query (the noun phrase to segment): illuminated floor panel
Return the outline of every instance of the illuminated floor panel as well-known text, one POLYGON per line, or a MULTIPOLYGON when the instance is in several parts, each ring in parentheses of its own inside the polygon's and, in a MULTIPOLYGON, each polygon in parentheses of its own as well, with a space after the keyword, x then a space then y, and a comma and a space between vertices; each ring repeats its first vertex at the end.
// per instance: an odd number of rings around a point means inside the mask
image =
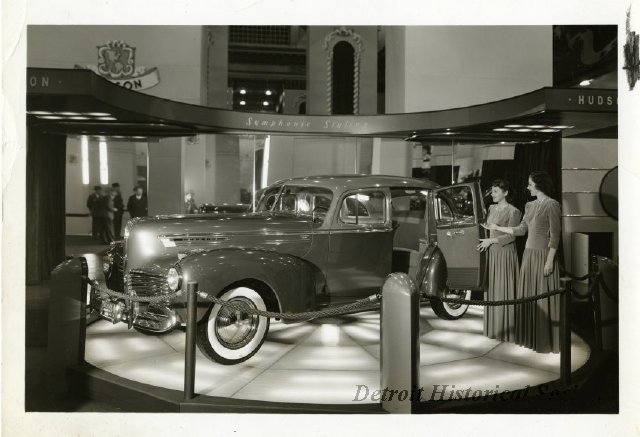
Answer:
MULTIPOLYGON (((379 315, 376 311, 303 323, 287 324, 272 321, 269 334, 260 351, 248 361, 234 366, 225 366, 211 362, 197 350, 196 392, 203 395, 278 402, 332 404, 373 403, 371 396, 365 398, 364 393, 380 389, 379 315)), ((423 388, 423 399, 455 397, 461 393, 516 390, 555 380, 559 377, 559 354, 540 354, 516 345, 486 338, 482 335, 483 311, 481 307, 471 307, 463 319, 452 321, 438 319, 428 307, 420 310, 420 381, 423 388)), ((143 383, 176 390, 183 390, 184 352, 185 333, 178 330, 161 337, 147 336, 126 329, 124 324, 114 325, 101 320, 87 328, 86 361, 115 375, 143 383)), ((572 335, 572 369, 576 370, 587 362, 590 351, 585 342, 577 336, 572 335)))

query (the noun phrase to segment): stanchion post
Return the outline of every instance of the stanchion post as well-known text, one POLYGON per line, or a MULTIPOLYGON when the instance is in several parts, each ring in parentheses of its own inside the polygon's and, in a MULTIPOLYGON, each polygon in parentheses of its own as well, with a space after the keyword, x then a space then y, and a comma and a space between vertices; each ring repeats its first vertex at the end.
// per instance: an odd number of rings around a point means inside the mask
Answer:
POLYGON ((602 324, 602 305, 601 301, 598 271, 598 262, 596 256, 592 256, 590 261, 591 272, 596 274, 591 278, 590 291, 593 304, 594 314, 594 341, 596 350, 601 351, 603 350, 603 344, 602 333, 603 329, 602 324))
POLYGON ((420 401, 419 378, 420 349, 419 344, 419 294, 413 281, 406 273, 393 273, 387 277, 382 289, 381 322, 381 387, 380 397, 383 409, 391 413, 412 413, 414 405, 420 401))
POLYGON ((565 290, 560 296, 560 369, 561 381, 563 385, 568 386, 571 382, 571 341, 570 318, 571 286, 571 278, 562 278, 563 287, 565 290))
POLYGON ((187 285, 187 313, 186 336, 185 354, 184 387, 184 396, 185 400, 189 400, 194 397, 195 385, 195 363, 196 333, 197 296, 198 286, 198 282, 189 282, 187 285))

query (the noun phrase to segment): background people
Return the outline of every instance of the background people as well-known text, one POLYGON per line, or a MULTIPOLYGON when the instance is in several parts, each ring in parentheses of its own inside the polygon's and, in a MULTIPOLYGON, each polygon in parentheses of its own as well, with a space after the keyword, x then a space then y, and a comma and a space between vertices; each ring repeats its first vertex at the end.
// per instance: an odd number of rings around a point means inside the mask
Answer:
MULTIPOLYGON (((488 266, 487 299, 490 301, 510 299, 514 299, 516 295, 519 265, 514 236, 497 230, 491 230, 489 238, 480 240, 478 251, 488 251, 488 266)), ((521 213, 517 208, 510 204, 509 183, 504 180, 498 179, 492 182, 491 195, 495 204, 490 205, 486 224, 514 227, 520 223, 521 213)), ((484 333, 487 337, 505 341, 515 342, 515 334, 514 307, 510 305, 504 306, 489 306, 485 307, 484 328, 484 333)))
POLYGON ((144 217, 148 215, 147 197, 143 195, 143 191, 141 187, 136 186, 134 189, 134 194, 129 197, 127 204, 127 208, 129 212, 131 218, 144 217))
POLYGON ((185 198, 184 213, 187 214, 194 214, 198 212, 198 209, 196 203, 194 199, 194 194, 191 190, 186 193, 185 198))
POLYGON ((113 198, 115 195, 114 191, 110 190, 106 195, 101 196, 97 203, 96 214, 98 218, 100 239, 103 243, 108 244, 114 241, 113 228, 113 215, 114 211, 113 202, 113 198))
POLYGON ((92 219, 92 238, 96 240, 100 238, 99 231, 100 226, 99 222, 100 220, 97 215, 98 202, 100 201, 102 189, 100 185, 95 185, 93 193, 89 195, 86 205, 90 212, 92 219))
MULTIPOLYGON (((553 190, 552 178, 546 172, 537 171, 530 173, 527 189, 536 200, 526 203, 524 218, 518 227, 504 227, 491 223, 485 226, 487 229, 496 230, 517 236, 528 234, 518 281, 517 298, 537 295, 560 288, 559 269, 556 254, 560 239, 561 227, 560 228, 561 214, 560 204, 551 197, 553 190)), ((559 332, 560 295, 558 295, 515 306, 515 337, 516 343, 543 353, 550 352, 559 353, 559 332)))
POLYGON ((124 211, 124 205, 122 196, 120 190, 120 184, 116 182, 112 184, 112 189, 115 193, 113 200, 114 211, 113 214, 113 221, 114 239, 120 239, 121 233, 122 219, 124 211))

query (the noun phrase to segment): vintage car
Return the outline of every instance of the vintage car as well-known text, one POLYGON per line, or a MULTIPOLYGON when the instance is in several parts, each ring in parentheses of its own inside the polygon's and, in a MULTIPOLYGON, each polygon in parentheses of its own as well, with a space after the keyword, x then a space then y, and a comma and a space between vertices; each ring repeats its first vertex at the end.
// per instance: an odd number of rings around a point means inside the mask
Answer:
MULTIPOLYGON (((124 242, 114 244, 104 257, 103 267, 107 286, 112 290, 138 296, 164 296, 185 288, 188 281, 196 281, 200 290, 241 306, 279 312, 305 312, 352 302, 379 292, 386 276, 393 272, 405 272, 413 278, 423 294, 440 294, 469 297, 471 290, 480 290, 483 282, 485 255, 476 250, 478 239, 485 236, 479 223, 484 222, 485 210, 478 182, 441 187, 430 181, 390 176, 364 175, 336 175, 286 179, 264 189, 255 213, 180 215, 136 218, 126 225, 124 242)), ((242 362, 256 353, 267 336, 270 319, 199 299, 197 343, 201 351, 212 360, 226 364, 242 362)), ((149 304, 132 304, 94 290, 91 305, 113 323, 124 322, 146 334, 163 334, 182 324, 186 317, 186 293, 149 304)), ((432 307, 438 316, 450 319, 460 318, 467 309, 467 305, 451 305, 433 300, 432 307)))

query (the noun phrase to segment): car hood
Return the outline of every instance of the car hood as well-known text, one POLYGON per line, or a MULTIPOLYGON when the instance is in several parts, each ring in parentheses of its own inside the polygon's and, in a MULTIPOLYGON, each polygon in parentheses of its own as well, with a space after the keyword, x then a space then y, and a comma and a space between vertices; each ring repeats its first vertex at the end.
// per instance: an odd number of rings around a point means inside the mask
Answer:
POLYGON ((179 215, 148 217, 130 222, 127 226, 127 240, 126 244, 127 260, 127 270, 151 264, 167 264, 162 259, 177 261, 181 255, 199 251, 217 249, 228 247, 254 249, 275 250, 303 257, 311 245, 313 225, 311 218, 279 213, 248 213, 246 214, 215 214, 179 215))

